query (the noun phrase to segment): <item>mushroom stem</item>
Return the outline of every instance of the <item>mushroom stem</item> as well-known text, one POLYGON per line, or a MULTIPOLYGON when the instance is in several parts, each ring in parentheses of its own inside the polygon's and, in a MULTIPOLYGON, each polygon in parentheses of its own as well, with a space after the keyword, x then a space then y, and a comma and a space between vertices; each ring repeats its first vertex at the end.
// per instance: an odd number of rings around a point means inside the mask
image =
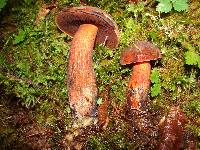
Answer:
POLYGON ((84 24, 79 26, 79 28, 74 37, 72 43, 70 50, 68 68, 68 80, 67 78, 68 86, 68 92, 69 100, 71 107, 73 110, 76 116, 80 119, 88 117, 92 117, 96 115, 96 103, 95 103, 97 95, 97 91, 96 80, 94 71, 93 67, 92 54, 95 41, 98 29, 95 25, 89 24, 84 24))
POLYGON ((128 90, 127 95, 128 105, 130 108, 131 109, 135 109, 139 110, 145 103, 147 99, 149 87, 150 87, 150 79, 151 66, 149 62, 140 62, 142 63, 137 63, 133 65, 132 71, 132 75, 128 85, 128 90))

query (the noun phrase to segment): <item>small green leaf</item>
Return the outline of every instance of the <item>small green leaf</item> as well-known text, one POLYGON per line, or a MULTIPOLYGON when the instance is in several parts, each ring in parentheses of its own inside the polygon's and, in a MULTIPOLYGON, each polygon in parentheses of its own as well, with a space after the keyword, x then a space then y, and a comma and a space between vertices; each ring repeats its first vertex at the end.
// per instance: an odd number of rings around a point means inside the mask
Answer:
POLYGON ((159 72, 157 68, 154 68, 151 73, 150 79, 152 83, 158 83, 159 81, 159 72))
POLYGON ((156 7, 156 11, 161 12, 162 14, 162 12, 166 13, 170 12, 172 8, 172 4, 171 4, 170 0, 158 0, 159 2, 159 3, 156 7))
POLYGON ((158 83, 154 84, 151 88, 151 96, 153 97, 158 96, 161 92, 161 87, 160 83, 158 83))
POLYGON ((187 2, 189 1, 185 0, 174 0, 173 2, 173 6, 175 10, 180 12, 181 11, 187 11, 188 9, 188 3, 187 2))
POLYGON ((197 65, 197 63, 200 67, 199 63, 200 61, 200 56, 194 51, 190 50, 186 52, 185 53, 185 61, 187 65, 197 65))
POLYGON ((14 40, 14 44, 18 44, 23 41, 24 41, 24 40, 26 36, 26 32, 23 30, 19 30, 19 31, 18 35, 16 35, 14 40))
POLYGON ((150 79, 152 83, 154 83, 152 87, 151 88, 151 96, 153 97, 158 96, 161 92, 161 86, 159 76, 159 72, 158 68, 154 68, 151 73, 150 79))

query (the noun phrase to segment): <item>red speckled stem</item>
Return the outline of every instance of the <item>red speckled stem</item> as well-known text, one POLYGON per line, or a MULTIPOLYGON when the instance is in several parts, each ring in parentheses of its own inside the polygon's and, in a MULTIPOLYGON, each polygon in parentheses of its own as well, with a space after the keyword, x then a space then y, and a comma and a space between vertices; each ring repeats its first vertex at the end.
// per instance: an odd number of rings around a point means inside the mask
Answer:
POLYGON ((79 27, 79 28, 74 37, 72 43, 70 50, 69 58, 68 71, 68 90, 69 100, 71 107, 75 113, 75 114, 79 119, 88 116, 88 117, 95 116, 96 106, 97 89, 95 75, 93 68, 92 54, 95 40, 98 29, 96 26, 89 24, 84 24, 79 27))
POLYGON ((148 91, 150 86, 150 78, 151 66, 149 62, 143 62, 141 63, 137 63, 133 65, 132 74, 131 78, 129 82, 127 95, 128 105, 130 108, 131 109, 140 109, 142 103, 146 101, 148 95, 148 91))

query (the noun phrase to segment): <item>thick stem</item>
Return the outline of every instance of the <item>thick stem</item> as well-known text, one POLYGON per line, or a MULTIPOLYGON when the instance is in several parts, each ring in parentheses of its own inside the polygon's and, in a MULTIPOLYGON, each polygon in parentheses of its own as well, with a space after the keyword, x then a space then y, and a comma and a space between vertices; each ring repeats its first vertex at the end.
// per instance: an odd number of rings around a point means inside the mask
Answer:
POLYGON ((79 28, 73 39, 72 44, 70 50, 68 68, 68 92, 70 105, 74 112, 76 116, 80 119, 88 117, 92 117, 96 115, 96 103, 97 91, 96 80, 94 71, 93 67, 92 54, 95 40, 98 29, 96 26, 89 24, 84 24, 79 27, 79 28))
POLYGON ((141 63, 137 63, 133 65, 132 74, 131 78, 129 82, 127 96, 128 105, 130 108, 131 109, 135 109, 139 110, 145 103, 147 100, 148 92, 150 85, 150 78, 151 66, 149 62, 143 62, 141 63))

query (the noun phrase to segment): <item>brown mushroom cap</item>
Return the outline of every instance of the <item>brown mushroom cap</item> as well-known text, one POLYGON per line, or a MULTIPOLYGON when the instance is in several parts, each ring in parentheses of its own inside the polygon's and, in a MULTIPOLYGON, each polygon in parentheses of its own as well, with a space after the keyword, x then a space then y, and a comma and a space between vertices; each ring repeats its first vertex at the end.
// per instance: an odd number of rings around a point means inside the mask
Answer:
POLYGON ((103 43, 110 48, 115 48, 118 46, 119 40, 119 33, 118 28, 116 24, 113 20, 110 15, 99 9, 94 7, 87 6, 84 6, 80 7, 65 8, 57 15, 56 19, 56 23, 59 29, 69 35, 73 37, 81 24, 92 24, 98 27, 98 31, 96 39, 96 43, 99 44, 103 43))
POLYGON ((139 62, 143 62, 152 60, 156 60, 162 57, 160 49, 156 47, 152 44, 150 42, 144 41, 136 41, 134 45, 124 49, 121 54, 120 63, 123 65, 139 62))

